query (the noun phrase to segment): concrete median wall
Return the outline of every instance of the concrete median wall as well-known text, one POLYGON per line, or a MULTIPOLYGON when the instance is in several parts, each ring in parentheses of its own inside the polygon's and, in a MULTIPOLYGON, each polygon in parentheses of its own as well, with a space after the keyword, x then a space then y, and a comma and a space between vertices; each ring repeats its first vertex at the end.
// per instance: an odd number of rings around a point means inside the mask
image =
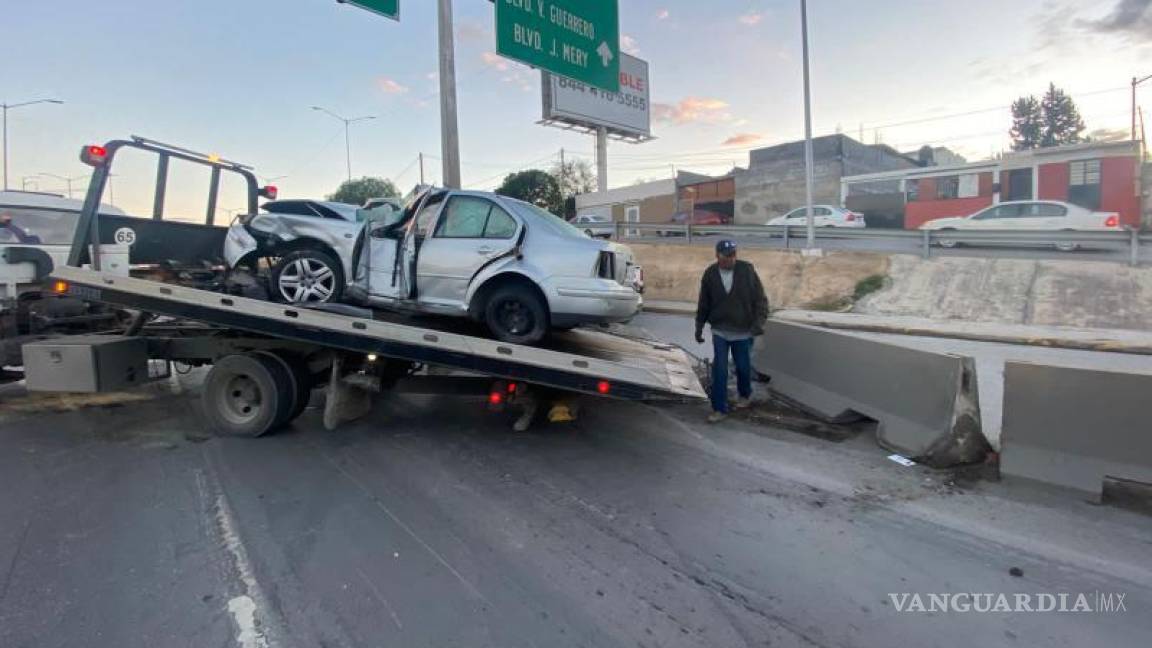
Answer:
POLYGON ((1101 371, 1010 362, 1005 367, 1004 415, 1000 472, 1005 476, 1023 478, 1083 491, 1099 499, 1106 477, 1152 484, 1152 427, 1149 423, 1146 398, 1152 393, 1152 375, 1101 371))
MULTIPOLYGON (((889 261, 887 256, 862 253, 833 253, 817 258, 802 257, 797 251, 742 249, 739 257, 754 264, 764 284, 773 308, 811 308, 826 305, 850 303, 857 284, 864 277, 887 274, 889 261)), ((698 296, 700 280, 705 268, 716 260, 712 245, 653 244, 628 242, 645 270, 646 297, 656 300, 696 302, 698 296)))
POLYGON ((982 434, 974 366, 971 358, 928 352, 879 342, 862 337, 798 324, 770 321, 754 352, 754 367, 771 378, 771 390, 790 401, 828 420, 842 420, 859 414, 878 421, 877 439, 882 446, 931 466, 944 467, 981 460, 990 448, 982 434))

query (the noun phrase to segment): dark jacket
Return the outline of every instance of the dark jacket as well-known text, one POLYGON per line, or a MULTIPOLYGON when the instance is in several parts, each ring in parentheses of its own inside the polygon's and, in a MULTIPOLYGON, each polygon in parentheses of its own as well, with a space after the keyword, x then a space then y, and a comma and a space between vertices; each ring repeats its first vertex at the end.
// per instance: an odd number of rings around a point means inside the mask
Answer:
POLYGON ((762 284, 752 263, 737 259, 733 272, 732 292, 726 292, 720 274, 718 265, 714 263, 706 269, 702 277, 696 314, 697 329, 702 330, 704 324, 708 323, 714 328, 731 331, 749 331, 756 335, 761 335, 769 313, 769 303, 762 284))

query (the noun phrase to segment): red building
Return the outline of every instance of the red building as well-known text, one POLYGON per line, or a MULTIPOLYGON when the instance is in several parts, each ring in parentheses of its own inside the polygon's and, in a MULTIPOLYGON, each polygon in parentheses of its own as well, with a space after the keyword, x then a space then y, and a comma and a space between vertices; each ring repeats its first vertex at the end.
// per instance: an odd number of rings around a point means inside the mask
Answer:
POLYGON ((1007 153, 1001 159, 949 167, 928 167, 892 172, 846 177, 842 180, 842 203, 854 209, 861 205, 866 214, 869 209, 894 208, 896 202, 902 203, 904 228, 915 229, 926 222, 937 218, 969 215, 994 203, 1013 200, 1054 200, 1072 203, 1094 210, 1120 213, 1121 225, 1141 227, 1140 142, 1125 142, 1088 143, 1007 153))

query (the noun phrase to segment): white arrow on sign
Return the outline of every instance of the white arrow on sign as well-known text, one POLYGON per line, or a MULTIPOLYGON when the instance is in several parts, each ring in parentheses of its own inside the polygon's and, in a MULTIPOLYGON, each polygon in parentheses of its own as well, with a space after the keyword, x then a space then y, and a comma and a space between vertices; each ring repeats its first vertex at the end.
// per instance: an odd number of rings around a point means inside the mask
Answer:
POLYGON ((602 61, 603 66, 607 67, 614 57, 611 47, 604 41, 602 41, 597 50, 598 53, 602 61))

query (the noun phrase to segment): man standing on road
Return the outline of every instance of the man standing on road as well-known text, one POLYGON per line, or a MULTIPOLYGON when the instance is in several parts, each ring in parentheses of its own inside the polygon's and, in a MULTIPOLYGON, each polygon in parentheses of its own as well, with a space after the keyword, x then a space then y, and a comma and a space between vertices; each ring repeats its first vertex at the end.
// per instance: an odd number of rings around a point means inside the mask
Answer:
POLYGON ((708 419, 712 424, 724 420, 728 412, 727 386, 728 382, 728 355, 732 356, 737 376, 738 399, 734 407, 741 409, 749 406, 752 391, 751 380, 751 350, 754 337, 761 335, 769 312, 769 305, 763 286, 753 265, 736 258, 737 246, 734 240, 721 240, 716 245, 716 262, 707 268, 702 277, 697 309, 695 339, 700 344, 704 343, 703 329, 706 322, 711 326, 714 353, 711 381, 711 400, 713 412, 708 419))

